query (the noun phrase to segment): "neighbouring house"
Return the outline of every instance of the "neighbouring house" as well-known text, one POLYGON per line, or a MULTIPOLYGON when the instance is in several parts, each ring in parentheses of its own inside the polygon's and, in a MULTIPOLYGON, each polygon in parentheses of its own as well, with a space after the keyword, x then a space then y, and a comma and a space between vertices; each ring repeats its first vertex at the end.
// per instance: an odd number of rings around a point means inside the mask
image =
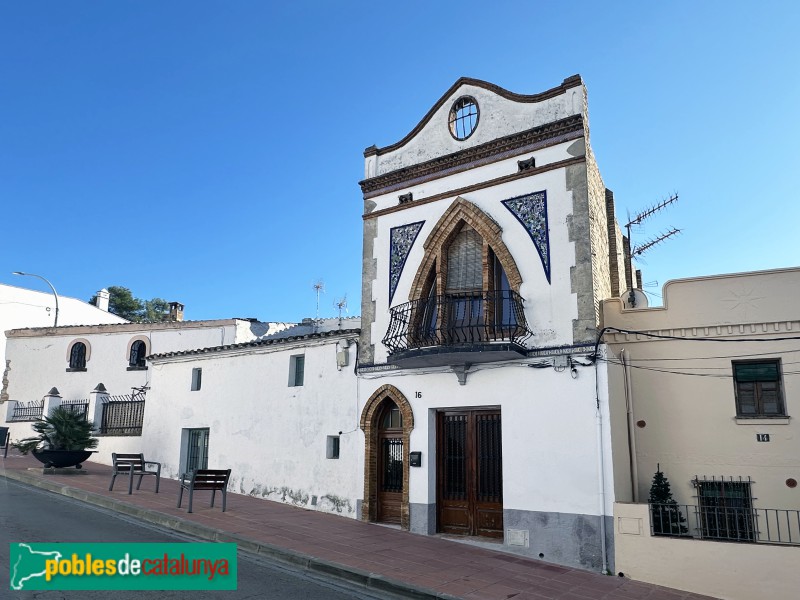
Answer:
POLYGON ((616 536, 616 569, 633 578, 725 598, 795 598, 800 587, 800 503, 800 427, 796 418, 800 409, 800 309, 796 298, 800 285, 800 267, 676 280, 664 285, 662 307, 627 309, 619 298, 603 302, 603 320, 612 403, 616 536), (659 468, 668 479, 675 505, 647 505, 653 476, 659 468))
POLYGON ((197 468, 232 468, 230 488, 236 492, 299 506, 309 509, 355 517, 361 490, 358 468, 362 460, 363 440, 358 424, 358 405, 355 363, 359 331, 359 319, 333 319, 302 324, 254 341, 194 350, 163 352, 147 357, 152 379, 140 443, 152 459, 162 463, 162 473, 173 478, 197 468))
POLYGON ((117 323, 17 329, 7 331, 6 368, 2 392, 7 401, 0 405, 0 418, 8 424, 13 440, 25 437, 30 433, 30 423, 60 404, 74 405, 74 410, 85 411, 100 429, 101 439, 97 457, 101 462, 110 462, 110 452, 129 452, 134 447, 140 447, 140 440, 130 438, 141 434, 146 392, 151 387, 152 369, 145 360, 149 354, 182 351, 247 342, 287 329, 294 324, 259 322, 253 319, 221 319, 200 321, 173 321, 158 323, 117 323))
POLYGON ((364 433, 362 519, 395 524, 420 534, 451 534, 475 541, 494 539, 496 548, 565 565, 601 570, 613 564, 612 513, 615 485, 612 467, 605 362, 593 363, 602 301, 632 285, 622 257, 623 239, 614 217, 613 195, 605 187, 590 146, 586 90, 580 76, 572 76, 557 87, 535 95, 519 95, 478 79, 460 79, 439 99, 408 135, 395 144, 365 150, 362 306, 359 380, 360 426, 364 433))
MULTIPOLYGON (((13 329, 39 327, 50 327, 55 323, 56 307, 56 296, 50 292, 43 292, 0 283, 0 332, 4 332, 0 344, 0 365, 6 368, 5 355, 6 331, 13 329)), ((127 323, 127 320, 108 312, 109 295, 107 290, 100 290, 97 295, 99 304, 96 306, 72 297, 58 295, 58 325, 88 325, 118 323, 127 323)), ((3 396, 0 401, 6 400, 3 396)))

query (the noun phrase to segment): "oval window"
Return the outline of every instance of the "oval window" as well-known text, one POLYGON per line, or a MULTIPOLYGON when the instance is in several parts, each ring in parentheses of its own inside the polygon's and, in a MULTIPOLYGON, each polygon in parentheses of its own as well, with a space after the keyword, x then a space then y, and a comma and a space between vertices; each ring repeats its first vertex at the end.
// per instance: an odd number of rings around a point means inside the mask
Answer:
POLYGON ((449 126, 451 134, 456 140, 465 140, 473 133, 477 126, 479 115, 479 111, 477 103, 475 99, 471 97, 465 96, 456 101, 450 111, 449 120, 449 126))

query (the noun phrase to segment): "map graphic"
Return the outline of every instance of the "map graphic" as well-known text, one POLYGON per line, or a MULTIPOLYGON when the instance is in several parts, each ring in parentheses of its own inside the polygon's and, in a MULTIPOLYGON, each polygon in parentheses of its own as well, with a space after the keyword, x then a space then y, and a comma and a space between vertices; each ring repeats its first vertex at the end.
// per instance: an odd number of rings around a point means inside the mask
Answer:
POLYGON ((13 590, 21 590, 25 589, 25 582, 38 577, 45 577, 45 564, 47 560, 60 560, 62 556, 61 552, 53 551, 48 552, 33 550, 30 545, 23 543, 18 543, 18 547, 16 560, 11 568, 10 577, 10 585, 13 590))

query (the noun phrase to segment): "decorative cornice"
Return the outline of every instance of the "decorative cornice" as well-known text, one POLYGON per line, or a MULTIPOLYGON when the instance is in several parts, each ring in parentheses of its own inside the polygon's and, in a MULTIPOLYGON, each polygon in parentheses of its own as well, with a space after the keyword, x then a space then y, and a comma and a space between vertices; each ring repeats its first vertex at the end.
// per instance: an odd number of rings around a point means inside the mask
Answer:
MULTIPOLYGON (((676 327, 661 329, 650 329, 628 333, 624 332, 605 332, 604 341, 610 344, 641 342, 649 342, 672 341, 676 339, 722 339, 732 338, 736 341, 745 341, 756 340, 760 337, 765 336, 789 335, 792 339, 800 340, 800 320, 774 322, 770 321, 759 322, 701 326, 676 327)), ((776 350, 773 345, 770 349, 777 355, 785 350, 776 350)), ((655 307, 656 311, 661 307, 655 307)))
POLYGON ((389 153, 405 145, 432 119, 435 114, 461 86, 468 85, 485 89, 509 100, 521 103, 536 103, 565 93, 569 89, 582 85, 582 78, 577 74, 564 79, 561 85, 537 94, 529 95, 514 93, 494 84, 482 80, 465 77, 458 79, 441 97, 426 114, 410 133, 397 143, 381 148, 373 145, 364 150, 364 157, 389 153))
POLYGON ((585 162, 585 156, 579 156, 541 166, 537 168, 505 175, 497 178, 441 193, 400 205, 395 205, 390 207, 365 214, 361 217, 365 220, 376 218, 393 213, 414 208, 421 205, 444 199, 450 199, 482 189, 488 188, 516 180, 537 175, 546 172, 580 164, 585 162))
POLYGON ((359 182, 365 199, 388 192, 413 180, 425 180, 441 177, 443 172, 456 172, 474 167, 478 162, 490 162, 494 157, 576 132, 582 135, 584 130, 583 119, 581 115, 572 116, 545 124, 525 131, 502 137, 480 145, 414 165, 403 168, 359 182))

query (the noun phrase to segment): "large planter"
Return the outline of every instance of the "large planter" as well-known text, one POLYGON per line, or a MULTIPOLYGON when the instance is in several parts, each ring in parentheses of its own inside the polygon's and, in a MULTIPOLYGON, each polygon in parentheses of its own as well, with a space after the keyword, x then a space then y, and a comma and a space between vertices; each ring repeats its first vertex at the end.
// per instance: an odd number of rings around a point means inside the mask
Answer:
POLYGON ((53 467, 62 468, 74 466, 78 469, 82 468, 82 463, 88 459, 94 451, 86 450, 33 450, 32 453, 35 458, 44 464, 45 467, 53 467))

